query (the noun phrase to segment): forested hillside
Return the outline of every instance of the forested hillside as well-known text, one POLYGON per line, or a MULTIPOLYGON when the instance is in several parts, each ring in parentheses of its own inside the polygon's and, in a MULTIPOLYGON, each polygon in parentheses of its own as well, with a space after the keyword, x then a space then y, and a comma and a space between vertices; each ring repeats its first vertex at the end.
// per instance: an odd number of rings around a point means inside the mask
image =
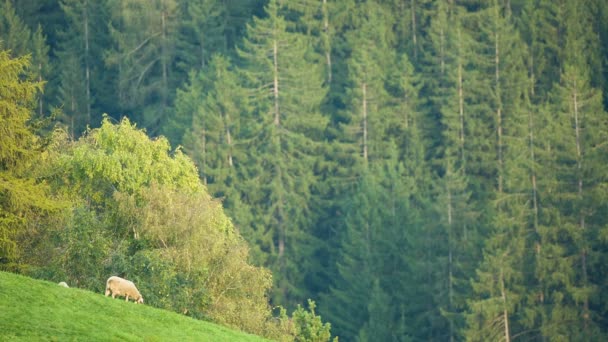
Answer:
MULTIPOLYGON (((308 334, 305 330, 291 331, 286 316, 273 321, 271 308, 280 304, 290 311, 313 298, 318 312, 342 341, 465 340, 608 341, 608 74, 608 3, 599 0, 0 0, 0 268, 50 279, 66 278, 98 291, 108 271, 127 274, 147 284, 155 305, 274 338, 308 334), (183 290, 169 295, 175 285, 183 290)), ((327 339, 311 301, 310 314, 327 339)))

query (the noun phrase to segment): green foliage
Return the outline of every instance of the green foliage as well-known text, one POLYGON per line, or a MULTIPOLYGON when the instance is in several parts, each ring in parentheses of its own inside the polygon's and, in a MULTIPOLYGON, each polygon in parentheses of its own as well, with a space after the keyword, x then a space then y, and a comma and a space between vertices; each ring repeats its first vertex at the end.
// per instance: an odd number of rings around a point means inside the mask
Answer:
POLYGON ((53 201, 47 185, 34 176, 32 170, 41 156, 40 149, 41 142, 30 123, 35 105, 35 96, 42 88, 42 83, 24 80, 23 77, 29 64, 29 57, 11 58, 8 51, 0 50, 0 234, 0 268, 13 267, 12 263, 24 252, 19 240, 26 237, 29 232, 36 229, 37 218, 42 217, 54 210, 58 209, 59 205, 53 201))
MULTIPOLYGON (((206 193, 185 194, 165 187, 153 186, 143 192, 143 205, 131 206, 135 201, 118 194, 120 211, 135 218, 132 228, 150 249, 142 257, 152 281, 158 271, 162 272, 164 262, 172 267, 170 274, 171 282, 179 286, 169 289, 184 297, 178 301, 172 300, 168 303, 173 306, 180 304, 184 307, 172 308, 200 317, 207 317, 213 321, 236 327, 258 334, 263 334, 264 323, 269 313, 266 294, 271 285, 270 275, 267 271, 251 266, 247 263, 248 249, 244 242, 235 232, 231 222, 225 215, 219 202, 211 201, 206 193)), ((156 293, 166 293, 166 283, 156 280, 150 282, 150 291, 156 293)))
POLYGON ((57 263, 59 269, 63 270, 63 280, 78 287, 96 290, 100 290, 105 288, 106 271, 102 266, 110 256, 112 251, 112 240, 107 229, 93 212, 89 211, 86 207, 78 207, 73 210, 72 217, 67 218, 67 223, 66 227, 58 232, 61 251, 52 262, 57 263))
POLYGON ((318 342, 322 342, 329 341, 331 336, 330 331, 331 325, 328 323, 323 323, 320 316, 316 315, 315 310, 315 302, 309 299, 308 301, 308 305, 310 312, 306 310, 299 305, 292 315, 292 320, 295 327, 295 341, 318 342))
POLYGON ((110 119, 106 117, 99 129, 90 130, 86 135, 73 145, 65 157, 59 159, 59 166, 69 171, 67 181, 78 190, 83 197, 95 203, 102 203, 111 199, 111 195, 116 191, 131 194, 135 194, 142 189, 156 183, 174 189, 182 189, 189 192, 201 191, 203 187, 198 178, 196 168, 180 150, 175 151, 173 156, 169 154, 170 146, 167 140, 162 137, 151 141, 144 131, 139 130, 125 118, 117 125, 111 124, 110 119))
MULTIPOLYGON (((75 142, 58 142, 52 145, 56 150, 54 162, 48 164, 47 177, 56 190, 72 201, 71 215, 65 217, 66 227, 56 229, 56 247, 62 251, 52 259, 38 265, 43 275, 45 267, 57 270, 71 282, 96 291, 102 291, 106 277, 115 273, 140 282, 147 304, 230 326, 261 335, 270 333, 270 311, 267 295, 272 283, 270 272, 248 264, 248 248, 224 212, 220 202, 212 200, 199 180, 196 168, 190 160, 178 150, 170 156, 168 141, 163 138, 151 140, 126 119, 115 125, 105 118, 100 128, 89 130, 87 135, 75 142)), ((65 136, 57 134, 57 140, 65 136)))

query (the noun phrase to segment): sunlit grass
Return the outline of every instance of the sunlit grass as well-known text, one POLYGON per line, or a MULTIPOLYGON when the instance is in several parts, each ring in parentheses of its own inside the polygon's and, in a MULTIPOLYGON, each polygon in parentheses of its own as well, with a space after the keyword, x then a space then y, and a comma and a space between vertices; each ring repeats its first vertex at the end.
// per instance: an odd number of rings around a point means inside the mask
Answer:
POLYGON ((265 341, 262 338, 236 331, 217 325, 193 319, 171 312, 103 296, 103 294, 72 288, 65 288, 53 283, 4 272, 0 272, 0 340, 49 341, 203 341, 265 341))

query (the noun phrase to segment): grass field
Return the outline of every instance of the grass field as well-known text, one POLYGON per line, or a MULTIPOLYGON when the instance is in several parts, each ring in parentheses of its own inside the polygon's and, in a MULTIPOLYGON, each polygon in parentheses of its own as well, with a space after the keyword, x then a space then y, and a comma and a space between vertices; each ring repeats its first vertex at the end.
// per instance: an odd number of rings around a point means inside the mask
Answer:
POLYGON ((0 341, 22 340, 27 341, 214 341, 266 341, 260 337, 236 331, 217 325, 193 319, 171 312, 154 308, 146 305, 137 305, 132 302, 106 297, 102 294, 73 288, 64 288, 53 283, 4 272, 0 272, 0 341))

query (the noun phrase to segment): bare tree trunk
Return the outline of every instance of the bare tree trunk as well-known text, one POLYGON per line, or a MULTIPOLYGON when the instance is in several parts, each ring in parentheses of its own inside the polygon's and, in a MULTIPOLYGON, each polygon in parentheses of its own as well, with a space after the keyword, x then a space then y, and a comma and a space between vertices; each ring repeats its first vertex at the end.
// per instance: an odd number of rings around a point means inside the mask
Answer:
POLYGON ((504 279, 503 270, 501 266, 500 273, 501 296, 501 298, 503 305, 503 311, 504 333, 504 338, 505 342, 510 342, 511 338, 510 337, 509 324, 509 320, 507 306, 506 293, 504 283, 504 279))
MULTIPOLYGON (((576 88, 572 96, 574 113, 576 145, 577 168, 578 186, 578 192, 579 200, 583 200, 583 186, 582 163, 582 148, 580 138, 580 119, 578 95, 576 88)), ((583 286, 587 285, 588 278, 586 260, 586 247, 583 245, 581 249, 581 269, 583 286)), ((585 296, 583 304, 585 326, 585 330, 588 326, 589 314, 589 305, 588 296, 585 296)), ((585 216, 581 209, 579 213, 579 223, 581 231, 585 231, 585 216)))
POLYGON ((323 0, 322 7, 323 18, 324 42, 325 55, 326 59, 327 75, 327 84, 331 83, 332 79, 332 70, 331 51, 331 47, 330 38, 331 40, 329 29, 329 22, 327 4, 327 0, 323 0))
MULTIPOLYGON (((283 219, 284 215, 283 210, 283 199, 279 198, 280 203, 278 205, 278 215, 277 219, 279 236, 278 247, 279 251, 278 256, 281 270, 284 270, 285 262, 284 257, 286 241, 286 231, 283 219)), ((279 179, 282 179, 282 171, 280 167, 278 167, 278 175, 279 179)))
POLYGON ((90 124, 92 120, 91 111, 91 94, 90 75, 89 54, 90 56, 89 47, 89 43, 90 39, 89 34, 89 21, 88 0, 85 0, 83 7, 84 26, 85 54, 84 58, 85 66, 85 78, 86 104, 87 120, 87 124, 90 124))
MULTIPOLYGON (((499 194, 503 192, 503 149, 502 134, 503 130, 502 125, 502 104, 501 97, 500 74, 500 60, 499 41, 500 37, 498 31, 495 35, 495 87, 496 97, 498 102, 496 112, 496 124, 497 144, 498 182, 497 186, 499 194)), ((499 13, 496 14, 495 20, 498 20, 499 13)), ((496 5, 496 13, 498 12, 498 8, 496 5)))
POLYGON ((445 54, 444 50, 445 40, 445 36, 443 27, 441 27, 440 32, 440 71, 442 75, 445 73, 445 54))
MULTIPOLYGON (((273 79, 274 113, 273 123, 278 129, 280 126, 280 114, 279 91, 279 78, 278 55, 278 43, 276 39, 273 42, 273 79)), ((284 256, 286 240, 286 233, 284 225, 283 201, 281 194, 280 195, 278 200, 277 209, 278 236, 278 250, 279 248, 278 256, 281 269, 283 269, 284 263, 284 256)), ((280 166, 276 165, 277 178, 278 176, 280 181, 282 181, 282 170, 280 166)), ((275 138, 279 141, 275 142, 280 150, 281 147, 280 135, 275 138)))
MULTIPOLYGON (((43 114, 43 98, 42 94, 39 94, 38 99, 39 114, 39 118, 42 118, 43 114)), ((39 74, 39 82, 42 82, 42 63, 40 63, 38 64, 39 74)))
POLYGON ((278 43, 275 39, 273 42, 273 69, 274 67, 273 74, 273 83, 274 105, 274 124, 279 127, 280 123, 279 99, 279 91, 278 68, 278 43))
MULTIPOLYGON (((447 167, 446 176, 448 180, 447 187, 447 205, 448 227, 449 232, 448 235, 448 311, 452 312, 453 304, 453 267, 454 269, 453 260, 453 241, 454 237, 453 230, 453 217, 452 196, 450 187, 451 169, 450 165, 450 161, 448 160, 447 167)), ((450 342, 454 342, 454 330, 453 321, 451 318, 449 321, 449 328, 450 342)))
POLYGON ((164 7, 164 0, 161 4, 161 28, 162 40, 161 44, 162 54, 161 58, 162 70, 162 84, 163 88, 162 93, 162 97, 163 113, 167 106, 168 88, 168 67, 167 56, 169 52, 167 45, 167 38, 166 17, 167 13, 164 7))
MULTIPOLYGON (((460 27, 457 28, 458 46, 458 62, 457 69, 458 81, 457 79, 458 87, 459 119, 460 123, 459 132, 459 152, 461 164, 460 167, 462 175, 466 177, 466 167, 465 144, 465 124, 464 101, 463 78, 463 56, 464 50, 462 44, 462 39, 460 27)), ((468 231, 466 221, 463 225, 463 240, 467 242, 468 236, 468 231)))
POLYGON ((203 170, 201 170, 203 174, 202 180, 203 180, 204 185, 207 185, 207 168, 208 166, 206 160, 207 155, 206 144, 206 130, 204 127, 202 130, 201 138, 202 160, 203 170))
POLYGON ((417 28, 416 17, 416 7, 415 0, 411 0, 411 23, 412 37, 412 41, 414 45, 414 60, 417 60, 418 49, 417 42, 417 36, 416 32, 417 28))
POLYGON ((233 167, 232 145, 232 141, 230 127, 230 119, 228 113, 225 113, 225 123, 226 135, 227 143, 229 148, 228 153, 228 163, 231 168, 233 167))
POLYGON ((362 87, 362 95, 363 99, 362 104, 362 119, 363 141, 363 157, 366 164, 367 164, 368 160, 368 112, 367 105, 367 84, 363 82, 362 87))
POLYGON ((459 47, 458 66, 457 65, 458 71, 458 91, 459 107, 460 129, 459 136, 460 140, 459 151, 461 159, 461 164, 462 172, 466 174, 465 141, 465 129, 464 106, 464 101, 463 78, 463 61, 462 63, 464 48, 463 50, 462 43, 461 30, 460 27, 457 30, 459 47))

